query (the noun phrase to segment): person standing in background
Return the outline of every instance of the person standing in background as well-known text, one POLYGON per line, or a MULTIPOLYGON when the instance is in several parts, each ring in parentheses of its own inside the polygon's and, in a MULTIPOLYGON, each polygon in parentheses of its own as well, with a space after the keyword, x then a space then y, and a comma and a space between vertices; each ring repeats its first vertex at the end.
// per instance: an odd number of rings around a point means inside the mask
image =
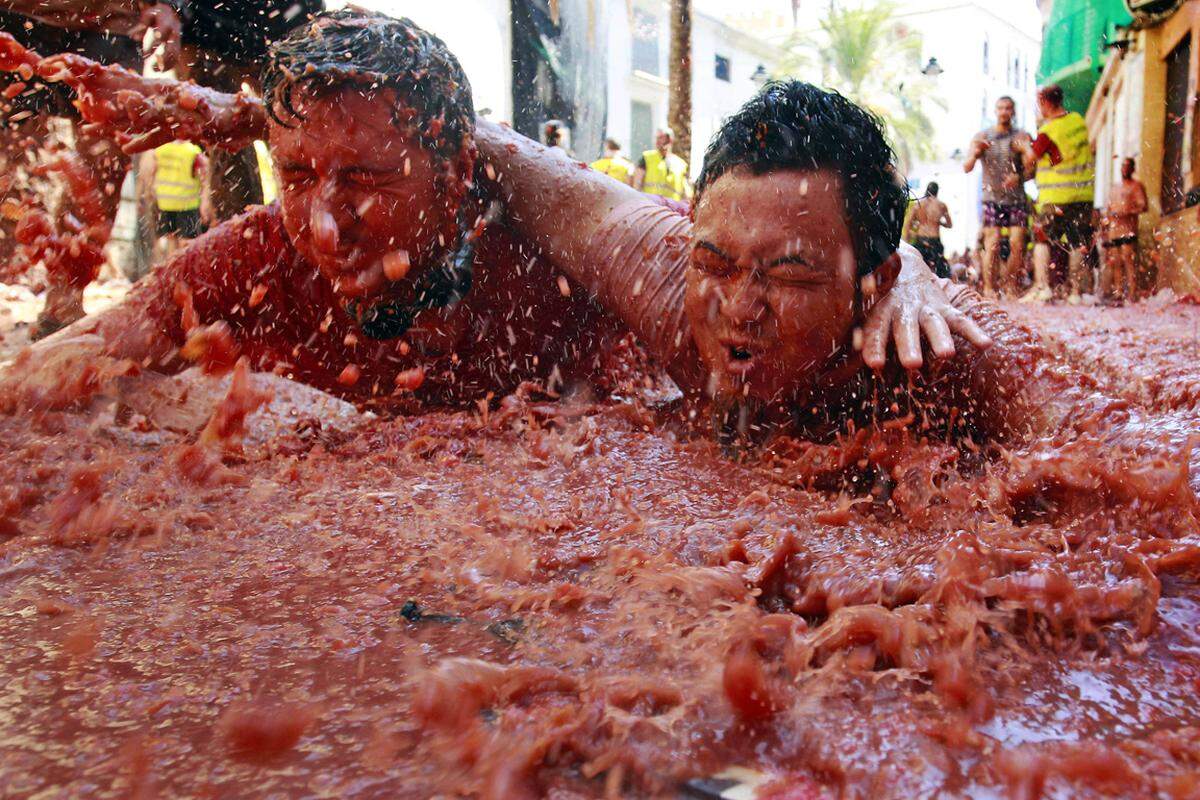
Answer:
POLYGON ((1050 266, 1055 263, 1058 285, 1065 265, 1068 289, 1067 302, 1078 305, 1084 286, 1084 261, 1093 244, 1094 161, 1085 121, 1082 116, 1063 107, 1063 90, 1058 85, 1048 85, 1038 92, 1039 115, 1042 121, 1037 137, 1025 158, 1026 172, 1035 172, 1038 189, 1034 257, 1035 283, 1029 294, 1023 299, 1045 301, 1052 297, 1050 266))
POLYGON ((647 194, 657 195, 676 201, 690 201, 692 196, 692 188, 688 178, 688 162, 671 151, 674 140, 674 133, 671 128, 663 127, 656 132, 655 149, 644 151, 635 169, 632 187, 647 194))
POLYGON ((944 254, 944 247, 940 237, 940 230, 943 226, 948 229, 953 227, 948 207, 938 199, 939 187, 938 183, 932 181, 928 184, 925 196, 915 203, 907 224, 908 231, 914 234, 911 241, 932 271, 940 278, 950 278, 950 268, 944 254))
POLYGON ((1122 163, 1120 180, 1112 187, 1103 225, 1103 246, 1105 250, 1110 292, 1118 302, 1137 300, 1138 234, 1138 218, 1149 207, 1145 186, 1134 176, 1136 164, 1133 158, 1125 158, 1122 163))
POLYGON ((621 154, 621 144, 612 138, 606 138, 605 143, 604 156, 590 164, 591 168, 609 176, 626 185, 632 185, 632 178, 634 171, 634 165, 621 154))
POLYGON ((1012 125, 1016 113, 1015 102, 1011 97, 1003 96, 996 101, 996 125, 980 132, 973 138, 963 168, 966 173, 972 172, 977 162, 982 163, 982 211, 983 245, 982 270, 983 292, 986 297, 994 297, 998 289, 1008 295, 1016 291, 1018 276, 1023 267, 1028 208, 1023 186, 1025 178, 1024 157, 1029 151, 1031 141, 1028 133, 1012 125), (1001 228, 1009 228, 1009 252, 1004 271, 999 273, 1001 228))
POLYGON ((203 177, 206 161, 203 151, 194 143, 177 141, 162 145, 154 150, 154 186, 158 211, 157 231, 160 237, 162 259, 169 258, 184 242, 200 235, 205 230, 201 218, 203 177))

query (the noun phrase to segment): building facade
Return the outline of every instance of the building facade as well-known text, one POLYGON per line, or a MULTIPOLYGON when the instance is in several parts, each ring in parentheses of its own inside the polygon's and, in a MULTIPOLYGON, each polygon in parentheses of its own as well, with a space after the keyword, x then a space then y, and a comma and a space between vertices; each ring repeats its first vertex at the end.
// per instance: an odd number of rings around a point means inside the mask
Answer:
POLYGON ((1141 251, 1150 255, 1155 271, 1145 277, 1159 287, 1169 287, 1181 294, 1200 293, 1200 62, 1200 1, 1142 3, 1129 0, 1134 13, 1131 25, 1120 32, 1118 55, 1108 60, 1092 95, 1087 114, 1090 135, 1096 150, 1098 204, 1103 204, 1123 157, 1131 156, 1138 160, 1138 176, 1146 186, 1150 209, 1141 219, 1141 251))

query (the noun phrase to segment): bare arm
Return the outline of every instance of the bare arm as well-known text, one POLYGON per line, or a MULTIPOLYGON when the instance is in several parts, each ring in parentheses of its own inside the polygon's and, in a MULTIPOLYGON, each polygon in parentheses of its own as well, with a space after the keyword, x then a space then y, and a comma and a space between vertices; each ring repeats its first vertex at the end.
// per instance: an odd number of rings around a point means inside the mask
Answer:
POLYGON ((1139 215, 1146 212, 1148 209, 1148 197, 1144 186, 1140 181, 1137 183, 1136 202, 1137 204, 1134 213, 1139 215))
POLYGON ((973 171, 980 156, 985 148, 984 142, 978 134, 972 139, 968 149, 968 154, 963 166, 964 173, 969 173, 973 171))
POLYGON ((54 55, 44 58, 20 45, 10 34, 0 33, 0 69, 17 72, 26 78, 36 74, 48 82, 64 82, 77 93, 79 111, 92 130, 115 140, 128 153, 142 152, 177 139, 237 151, 257 138, 265 138, 266 114, 260 101, 248 95, 222 93, 187 82, 144 77, 118 66, 107 66, 75 54, 54 55))
POLYGON ((939 221, 942 226, 948 229, 952 229, 953 225, 950 213, 948 207, 945 203, 941 204, 942 210, 941 217, 939 221))
POLYGON ((634 172, 631 187, 640 192, 643 189, 646 171, 642 166, 637 166, 634 172))

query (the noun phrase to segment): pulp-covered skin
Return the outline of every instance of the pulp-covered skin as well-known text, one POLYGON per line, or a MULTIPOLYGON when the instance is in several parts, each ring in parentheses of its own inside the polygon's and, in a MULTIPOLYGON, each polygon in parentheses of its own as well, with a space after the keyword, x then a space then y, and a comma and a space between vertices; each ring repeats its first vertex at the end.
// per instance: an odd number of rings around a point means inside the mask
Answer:
MULTIPOLYGON (((16 797, 52 788, 91 796, 304 793, 362 796, 671 796, 681 783, 737 765, 777 777, 763 796, 1039 796, 1186 796, 1194 787, 1200 609, 1196 586, 1195 507, 1182 463, 1123 455, 1099 437, 1041 438, 989 455, 949 446, 888 423, 821 449, 796 441, 738 465, 683 425, 625 402, 573 405, 513 396, 491 411, 360 422, 353 432, 322 430, 306 412, 258 412, 242 455, 212 461, 144 404, 134 416, 108 411, 1 418, 4 532, 0 640, 2 778, 16 797)), ((1200 412, 1168 391, 1142 398, 1110 379, 1103 387, 1143 420, 1143 441, 1195 424, 1200 412)), ((1198 372, 1176 363, 1189 327, 1155 329, 1174 384, 1194 383, 1198 372)))

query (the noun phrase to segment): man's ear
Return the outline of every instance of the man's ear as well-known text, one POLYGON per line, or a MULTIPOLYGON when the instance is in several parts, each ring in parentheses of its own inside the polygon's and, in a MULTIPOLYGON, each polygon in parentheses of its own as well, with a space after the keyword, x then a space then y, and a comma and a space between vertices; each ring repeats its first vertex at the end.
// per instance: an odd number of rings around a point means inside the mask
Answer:
POLYGON ((868 308, 888 293, 894 285, 900 273, 901 263, 899 252, 893 252, 891 256, 872 272, 862 278, 860 285, 864 302, 868 308))

